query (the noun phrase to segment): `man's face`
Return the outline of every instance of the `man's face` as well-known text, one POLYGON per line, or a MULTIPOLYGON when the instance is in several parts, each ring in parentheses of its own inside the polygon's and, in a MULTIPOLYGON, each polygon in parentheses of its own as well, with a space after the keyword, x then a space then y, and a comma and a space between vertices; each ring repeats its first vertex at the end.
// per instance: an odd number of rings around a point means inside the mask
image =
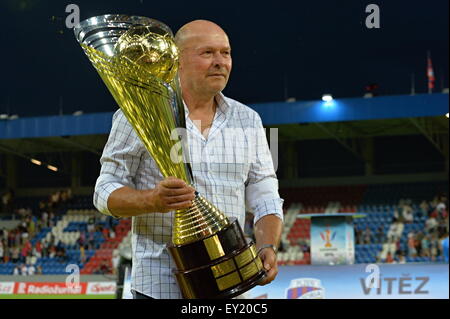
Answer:
POLYGON ((225 33, 218 32, 210 33, 205 32, 200 34, 196 34, 188 38, 182 46, 180 56, 180 77, 183 90, 188 90, 190 94, 204 96, 214 96, 225 88, 232 68, 231 50, 228 39, 225 33))

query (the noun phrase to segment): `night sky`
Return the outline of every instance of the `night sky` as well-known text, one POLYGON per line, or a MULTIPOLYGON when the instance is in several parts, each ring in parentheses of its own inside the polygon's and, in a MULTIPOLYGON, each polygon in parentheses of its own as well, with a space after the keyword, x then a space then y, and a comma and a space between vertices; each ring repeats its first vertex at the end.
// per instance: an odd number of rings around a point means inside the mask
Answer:
POLYGON ((287 1, 152 1, 146 0, 108 1, 86 1, 2 0, 0 4, 1 55, 0 113, 17 114, 21 117, 68 114, 81 109, 86 113, 115 111, 117 106, 75 39, 72 30, 65 28, 66 6, 71 3, 77 4, 81 11, 81 20, 97 15, 112 13, 141 15, 157 19, 169 25, 174 32, 185 23, 195 19, 207 19, 216 22, 228 33, 232 47, 233 69, 229 83, 224 94, 247 104, 284 100, 288 97, 294 97, 299 101, 319 99, 323 93, 331 93, 337 98, 364 96, 365 85, 377 82, 379 95, 409 94, 411 90, 411 74, 415 74, 416 93, 427 92, 426 65, 427 50, 430 50, 436 77, 436 92, 441 91, 441 84, 448 88, 448 0, 419 1, 415 0, 365 1, 349 0, 287 1), (366 16, 365 7, 372 3, 379 5, 381 17, 381 29, 368 29, 365 25, 366 16))

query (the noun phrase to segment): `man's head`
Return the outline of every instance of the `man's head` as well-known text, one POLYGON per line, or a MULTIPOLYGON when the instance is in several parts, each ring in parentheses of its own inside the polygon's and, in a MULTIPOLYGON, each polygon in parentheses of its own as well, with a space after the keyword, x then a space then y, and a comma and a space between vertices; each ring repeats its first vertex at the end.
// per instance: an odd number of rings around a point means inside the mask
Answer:
POLYGON ((228 38, 226 34, 219 26, 212 22, 204 20, 195 20, 183 26, 177 33, 175 37, 175 41, 180 51, 180 78, 183 91, 187 91, 191 95, 198 97, 212 97, 224 89, 227 83, 232 67, 231 50, 228 38))

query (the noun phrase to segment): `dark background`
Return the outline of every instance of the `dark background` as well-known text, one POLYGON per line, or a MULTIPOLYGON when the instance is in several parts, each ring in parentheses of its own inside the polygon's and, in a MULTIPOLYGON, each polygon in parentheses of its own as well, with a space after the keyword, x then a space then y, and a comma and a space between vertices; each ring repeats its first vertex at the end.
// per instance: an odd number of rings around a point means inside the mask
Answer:
MULTIPOLYGON (((286 146, 282 141, 279 146, 277 176, 281 180, 312 178, 334 178, 355 176, 365 176, 364 162, 356 157, 333 139, 326 140, 313 140, 297 141, 294 147, 299 150, 297 163, 298 171, 296 176, 288 175, 286 165, 285 152, 286 146)), ((417 135, 381 137, 374 138, 374 160, 375 164, 373 174, 379 176, 393 174, 445 173, 445 166, 444 157, 423 136, 417 135)), ((70 165, 73 152, 56 153, 36 154, 36 157, 58 167, 61 172, 55 173, 42 166, 36 166, 27 160, 16 157, 18 188, 61 187, 70 186, 72 173, 70 165)), ((94 186, 100 170, 99 158, 94 154, 86 152, 79 152, 78 156, 82 165, 80 186, 94 186)), ((0 171, 6 171, 6 158, 4 154, 0 154, 0 171)), ((6 180, 0 176, 0 190, 6 186, 6 180)))
POLYGON ((361 97, 367 84, 378 83, 380 95, 407 94, 411 91, 411 74, 415 73, 416 93, 425 93, 427 89, 426 66, 426 53, 430 49, 436 78, 436 92, 448 86, 448 0, 383 1, 335 0, 305 1, 158 1, 141 0, 116 1, 87 1, 1 0, 0 5, 1 58, 0 113, 17 114, 21 117, 71 113, 82 109, 85 113, 113 111, 118 108, 74 38, 72 30, 65 28, 66 6, 72 2, 80 7, 81 20, 106 13, 121 13, 148 16, 168 24, 175 33, 183 24, 195 19, 208 19, 220 24, 229 35, 233 51, 233 72, 225 94, 244 103, 257 103, 284 100, 290 96, 300 100, 314 100, 329 92, 336 97, 361 97), (367 15, 364 8, 371 3, 379 4, 381 15, 381 29, 366 29, 365 22, 367 15))

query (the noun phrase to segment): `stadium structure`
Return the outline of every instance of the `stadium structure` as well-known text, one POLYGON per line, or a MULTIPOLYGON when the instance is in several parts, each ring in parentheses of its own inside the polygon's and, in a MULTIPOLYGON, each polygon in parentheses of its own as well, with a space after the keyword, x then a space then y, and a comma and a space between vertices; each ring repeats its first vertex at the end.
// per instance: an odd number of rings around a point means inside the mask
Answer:
MULTIPOLYGON (((265 126, 280 183, 280 194, 284 201, 285 220, 278 260, 280 275, 270 286, 257 288, 251 295, 255 298, 295 298, 308 297, 338 298, 335 291, 339 283, 329 279, 338 273, 355 283, 346 295, 341 293, 340 298, 448 298, 448 245, 446 258, 442 240, 448 237, 448 184, 449 154, 448 93, 340 99, 321 101, 271 103, 251 105, 260 115, 265 126), (349 213, 361 216, 352 220, 354 231, 354 257, 344 265, 314 265, 311 254, 311 220, 301 215, 336 215, 349 213), (361 278, 367 278, 366 266, 378 265, 385 274, 391 274, 390 289, 379 287, 372 294, 361 278), (413 283, 407 288, 391 284, 402 282, 402 272, 412 277, 428 278, 426 283, 413 283)), ((92 204, 93 189, 100 170, 99 160, 111 126, 112 113, 87 114, 26 118, 0 118, 0 240, 0 298, 118 298, 127 297, 129 271, 131 263, 131 219, 115 219, 100 214, 92 204), (66 284, 79 272, 80 283, 73 289, 66 284)), ((248 236, 253 236, 251 222, 244 226, 248 236)))

